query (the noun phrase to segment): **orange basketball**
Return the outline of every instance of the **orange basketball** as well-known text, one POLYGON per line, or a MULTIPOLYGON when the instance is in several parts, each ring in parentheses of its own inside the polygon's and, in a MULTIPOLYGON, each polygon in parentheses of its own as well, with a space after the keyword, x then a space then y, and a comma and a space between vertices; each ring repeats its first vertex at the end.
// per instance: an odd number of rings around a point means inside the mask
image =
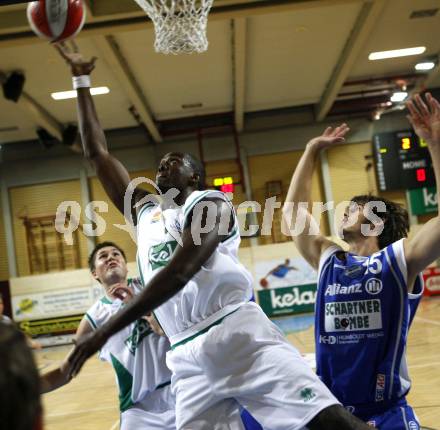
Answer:
POLYGON ((264 288, 266 288, 268 285, 268 281, 264 278, 263 277, 260 281, 260 285, 264 288))
POLYGON ((27 14, 29 23, 33 31, 40 37, 54 42, 58 42, 75 37, 83 27, 85 20, 86 12, 82 0, 41 0, 28 3, 27 14))

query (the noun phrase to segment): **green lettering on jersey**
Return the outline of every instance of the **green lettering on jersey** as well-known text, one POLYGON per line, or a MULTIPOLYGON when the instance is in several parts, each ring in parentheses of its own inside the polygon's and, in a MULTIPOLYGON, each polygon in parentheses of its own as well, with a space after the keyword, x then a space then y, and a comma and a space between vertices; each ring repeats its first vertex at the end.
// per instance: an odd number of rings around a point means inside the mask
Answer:
POLYGON ((152 268, 154 270, 158 268, 165 267, 168 263, 174 251, 177 246, 177 241, 170 241, 158 245, 152 246, 150 249, 148 258, 152 268))
POLYGON ((144 338, 153 333, 152 329, 147 321, 141 318, 135 322, 135 324, 131 334, 124 342, 130 352, 134 355, 137 348, 141 343, 144 338))

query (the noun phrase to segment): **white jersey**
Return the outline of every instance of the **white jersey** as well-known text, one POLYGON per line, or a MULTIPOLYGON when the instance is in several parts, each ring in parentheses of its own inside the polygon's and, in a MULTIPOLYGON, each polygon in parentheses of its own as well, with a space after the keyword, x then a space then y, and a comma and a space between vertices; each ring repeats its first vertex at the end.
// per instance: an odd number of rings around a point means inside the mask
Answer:
MULTIPOLYGON (((170 383, 171 373, 165 363, 166 354, 170 347, 168 339, 153 332, 145 319, 141 318, 123 329, 110 338, 100 351, 99 356, 102 360, 111 363, 116 373, 116 379, 119 390, 120 410, 124 412, 135 404, 144 400, 148 394, 170 383)), ((97 301, 88 311, 85 316, 94 329, 99 328, 125 305, 119 298, 111 302, 105 295, 101 300, 97 301)), ((141 291, 142 285, 139 279, 129 279, 129 285, 134 288, 135 295, 141 291)))
MULTIPOLYGON (((252 279, 250 274, 238 260, 238 249, 241 242, 236 218, 233 228, 226 240, 219 244, 213 254, 206 262, 201 269, 185 286, 181 291, 155 310, 155 315, 171 343, 173 347, 205 330, 210 326, 237 309, 244 303, 248 302, 252 295, 252 279)), ((144 206, 139 212, 137 229, 138 239, 138 253, 137 257, 139 269, 144 285, 156 274, 167 265, 178 243, 176 239, 180 237, 188 216, 194 207, 202 200, 208 198, 220 198, 232 206, 225 194, 214 190, 195 191, 188 197, 183 206, 175 208, 162 210, 159 205, 150 203, 144 206)))

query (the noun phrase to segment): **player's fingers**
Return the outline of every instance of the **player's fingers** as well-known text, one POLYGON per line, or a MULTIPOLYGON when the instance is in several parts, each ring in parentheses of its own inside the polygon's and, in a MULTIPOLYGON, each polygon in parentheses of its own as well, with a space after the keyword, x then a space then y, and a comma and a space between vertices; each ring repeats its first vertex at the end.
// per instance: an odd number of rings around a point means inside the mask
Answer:
POLYGON ((76 363, 76 351, 68 357, 68 374, 69 378, 73 378, 74 376, 74 371, 76 363))
POLYGON ((76 43, 74 39, 73 38, 70 42, 72 47, 72 51, 75 53, 79 53, 79 49, 77 44, 76 43))
POLYGON ((65 54, 66 54, 70 53, 70 49, 66 43, 65 41, 61 41, 60 43, 59 41, 59 45, 65 54))
POLYGON ((428 108, 424 102, 420 94, 416 94, 414 98, 415 102, 416 105, 418 110, 423 117, 426 117, 430 115, 429 109, 428 108))
POLYGON ((60 43, 56 43, 53 45, 58 52, 62 57, 63 58, 67 61, 69 61, 69 60, 68 56, 67 56, 65 51, 61 45, 60 43))
POLYGON ((340 144, 344 142, 345 140, 345 138, 341 136, 335 136, 333 137, 328 139, 327 143, 331 146, 331 145, 340 144))
POLYGON ((428 102, 431 110, 434 113, 439 114, 440 112, 440 105, 439 101, 435 98, 433 97, 431 93, 427 93, 426 96, 428 102))
POLYGON ((333 129, 331 128, 333 127, 328 127, 324 130, 323 135, 323 136, 327 136, 331 134, 333 129))
POLYGON ((411 100, 407 102, 406 105, 410 113, 411 117, 415 118, 413 119, 418 119, 421 117, 419 112, 412 100, 411 100))
POLYGON ((95 64, 98 58, 96 56, 92 57, 92 58, 89 63, 91 70, 91 71, 95 68, 95 64))
POLYGON ((341 124, 336 130, 335 128, 334 136, 338 136, 339 137, 343 136, 347 133, 349 129, 347 125, 344 123, 345 124, 341 124))
POLYGON ((345 135, 349 130, 350 132, 350 129, 348 125, 346 124, 344 124, 341 126, 340 133, 341 134, 345 135))
POLYGON ((75 368, 73 370, 73 376, 76 377, 79 373, 83 365, 85 360, 81 357, 80 358, 76 363, 75 368))
POLYGON ((84 361, 82 357, 82 352, 78 350, 76 354, 74 354, 70 363, 70 367, 69 376, 72 377, 76 377, 80 370, 84 361))

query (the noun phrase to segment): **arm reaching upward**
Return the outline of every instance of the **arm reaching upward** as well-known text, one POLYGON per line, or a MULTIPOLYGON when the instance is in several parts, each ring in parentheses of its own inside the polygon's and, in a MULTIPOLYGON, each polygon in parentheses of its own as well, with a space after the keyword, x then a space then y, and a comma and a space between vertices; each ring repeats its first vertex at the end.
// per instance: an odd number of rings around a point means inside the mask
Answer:
MULTIPOLYGON (((408 102, 407 105, 409 112, 408 118, 418 136, 426 141, 432 159, 437 188, 437 198, 439 197, 440 191, 440 103, 429 93, 426 94, 426 104, 420 95, 416 95, 414 100, 408 102)), ((440 257, 440 217, 439 212, 436 217, 427 222, 417 233, 411 240, 405 240, 404 245, 408 274, 408 287, 411 292, 417 275, 436 259, 440 257)))
MULTIPOLYGON (((124 214, 124 197, 128 186, 130 182, 130 177, 125 167, 114 157, 108 152, 106 139, 98 118, 93 100, 88 87, 77 89, 78 96, 77 103, 79 125, 84 154, 94 167, 98 177, 107 194, 120 212, 124 214)), ((60 54, 71 68, 72 77, 87 76, 95 69, 96 56, 89 61, 86 61, 74 45, 74 52, 70 51, 65 44, 54 45, 60 54)), ((134 195, 135 201, 138 201, 148 193, 140 189, 136 189, 134 195)))
POLYGON ((342 125, 334 129, 329 126, 322 135, 309 141, 292 178, 283 209, 283 216, 285 223, 289 226, 305 223, 302 232, 292 237, 299 251, 312 267, 318 268, 321 253, 327 248, 333 243, 320 234, 313 235, 309 233, 310 227, 316 227, 313 229, 318 230, 316 223, 308 207, 311 199, 312 178, 317 158, 321 151, 333 145, 344 142, 344 137, 349 130, 346 124, 342 125))

